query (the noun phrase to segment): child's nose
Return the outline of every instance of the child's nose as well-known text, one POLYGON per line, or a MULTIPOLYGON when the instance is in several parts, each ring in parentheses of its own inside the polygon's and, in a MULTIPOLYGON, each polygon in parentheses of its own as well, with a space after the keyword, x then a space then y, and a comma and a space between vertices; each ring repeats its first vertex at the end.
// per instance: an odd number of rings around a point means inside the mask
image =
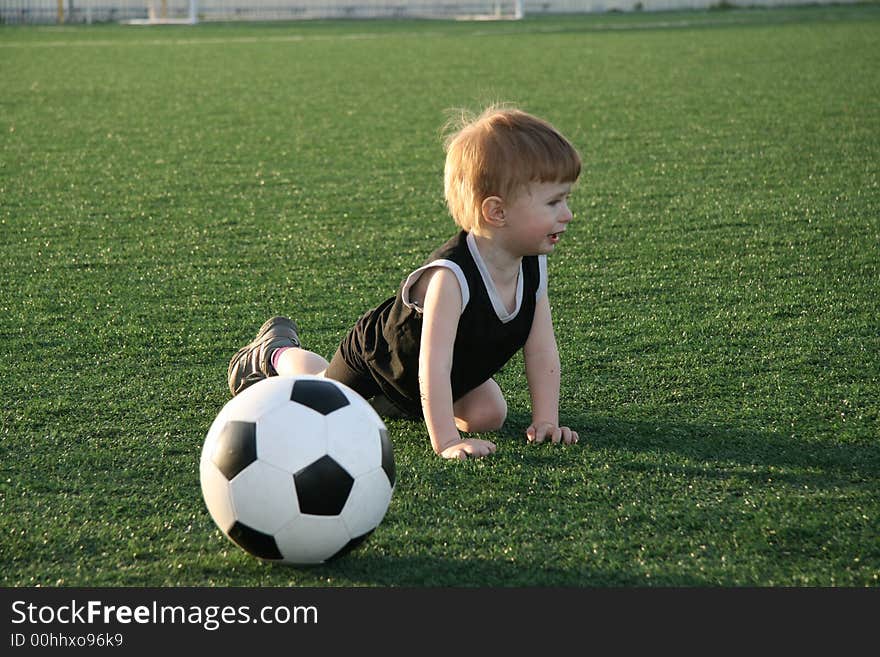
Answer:
POLYGON ((563 215, 561 219, 563 223, 569 223, 573 218, 573 213, 566 203, 564 210, 563 215))

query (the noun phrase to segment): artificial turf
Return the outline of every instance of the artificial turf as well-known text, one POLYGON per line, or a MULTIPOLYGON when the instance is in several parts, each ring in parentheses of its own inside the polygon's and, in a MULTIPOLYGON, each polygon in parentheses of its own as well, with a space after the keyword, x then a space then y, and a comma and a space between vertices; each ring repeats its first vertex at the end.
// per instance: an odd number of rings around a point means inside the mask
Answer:
POLYGON ((0 586, 877 586, 880 575, 880 54, 880 7, 871 4, 817 8, 597 15, 489 23, 391 21, 234 24, 141 28, 114 25, 0 28, 0 331, 4 361, 0 376, 0 586), (563 366, 561 416, 583 437, 577 446, 527 445, 528 395, 520 357, 498 375, 511 411, 494 456, 480 461, 446 462, 433 455, 422 424, 388 421, 397 461, 397 486, 386 518, 363 547, 332 565, 300 569, 261 563, 224 539, 201 499, 197 461, 207 428, 228 397, 224 372, 229 358, 272 313, 292 315, 307 346, 329 357, 358 314, 392 294, 402 278, 455 230, 442 202, 442 126, 451 107, 477 108, 500 99, 552 120, 581 150, 585 168, 572 201, 575 220, 550 262, 551 299, 563 366))

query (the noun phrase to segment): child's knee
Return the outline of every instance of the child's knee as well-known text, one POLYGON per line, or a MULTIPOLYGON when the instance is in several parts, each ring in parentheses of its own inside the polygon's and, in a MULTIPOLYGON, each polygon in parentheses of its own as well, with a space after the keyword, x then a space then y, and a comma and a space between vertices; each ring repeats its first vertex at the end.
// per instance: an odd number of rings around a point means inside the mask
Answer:
POLYGON ((460 429, 470 433, 489 432, 499 430, 507 419, 507 403, 501 396, 491 401, 484 402, 471 408, 457 423, 460 429))
POLYGON ((486 429, 489 431, 494 431, 500 429, 505 423, 507 415, 507 405, 505 399, 499 396, 499 397, 487 412, 486 423, 490 428, 486 429))
POLYGON ((507 404, 499 387, 495 381, 491 379, 482 385, 468 393, 454 404, 456 424, 460 430, 473 433, 495 431, 501 428, 506 420, 507 414, 507 404))

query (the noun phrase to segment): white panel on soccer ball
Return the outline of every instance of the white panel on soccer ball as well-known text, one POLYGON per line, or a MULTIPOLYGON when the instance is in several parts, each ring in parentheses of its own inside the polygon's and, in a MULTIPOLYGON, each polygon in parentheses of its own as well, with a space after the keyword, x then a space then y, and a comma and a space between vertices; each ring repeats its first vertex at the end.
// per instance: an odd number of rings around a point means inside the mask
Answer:
POLYGON ((228 420, 230 415, 230 405, 227 403, 218 414, 208 429, 201 453, 201 461, 210 461, 214 450, 216 437, 228 420))
MULTIPOLYGON (((223 407, 210 426, 206 435, 206 437, 211 437, 217 433, 227 421, 229 413, 227 405, 223 407)), ((205 452, 205 447, 207 447, 207 441, 206 445, 203 449, 203 459, 205 452)))
POLYGON ((214 521, 220 529, 226 533, 235 521, 235 516, 230 495, 229 484, 226 478, 209 459, 203 459, 200 465, 200 483, 206 505, 214 521))
POLYGON ((234 420, 255 422, 272 409, 285 404, 289 402, 293 379, 289 377, 280 377, 276 376, 261 380, 247 388, 229 401, 226 406, 230 408, 231 414, 228 419, 234 420))
POLYGON ((292 474, 258 460, 254 462, 229 481, 229 487, 236 519, 254 529, 271 535, 299 513, 294 483, 292 474))
POLYGON ((257 425, 257 458, 294 474, 326 453, 326 425, 324 416, 292 402, 288 401, 261 417, 257 425))
POLYGON ((336 411, 327 417, 328 429, 327 433, 328 439, 327 452, 355 478, 381 465, 381 442, 379 438, 379 427, 371 421, 370 417, 365 415, 363 409, 350 405, 336 411))
POLYGON ((381 467, 356 479, 345 506, 340 515, 351 535, 356 537, 374 529, 380 524, 389 506, 392 495, 392 490, 387 475, 381 467))
POLYGON ((347 544, 352 537, 339 516, 325 516, 300 515, 275 533, 275 539, 278 547, 287 562, 295 564, 312 564, 322 562, 335 554, 347 544))

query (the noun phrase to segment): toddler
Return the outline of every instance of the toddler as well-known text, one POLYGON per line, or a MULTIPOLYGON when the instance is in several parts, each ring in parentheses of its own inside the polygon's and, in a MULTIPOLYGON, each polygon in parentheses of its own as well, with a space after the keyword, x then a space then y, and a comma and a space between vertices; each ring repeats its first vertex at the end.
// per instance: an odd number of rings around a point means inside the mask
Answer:
POLYGON ((295 323, 287 317, 272 317, 261 327, 254 341, 238 351, 228 366, 228 384, 233 395, 267 376, 322 375, 346 384, 368 400, 381 415, 424 419, 434 452, 445 458, 484 457, 496 451, 494 442, 461 435, 499 430, 507 416, 507 405, 499 385, 491 378, 522 348, 533 419, 525 434, 529 442, 577 443, 578 433, 559 423, 560 360, 552 322, 548 291, 547 255, 555 250, 573 217, 567 202, 582 163, 576 150, 550 123, 517 109, 493 107, 459 126, 447 139, 444 183, 447 206, 460 230, 403 280, 395 296, 365 313, 343 339, 331 361, 302 348, 295 323))

